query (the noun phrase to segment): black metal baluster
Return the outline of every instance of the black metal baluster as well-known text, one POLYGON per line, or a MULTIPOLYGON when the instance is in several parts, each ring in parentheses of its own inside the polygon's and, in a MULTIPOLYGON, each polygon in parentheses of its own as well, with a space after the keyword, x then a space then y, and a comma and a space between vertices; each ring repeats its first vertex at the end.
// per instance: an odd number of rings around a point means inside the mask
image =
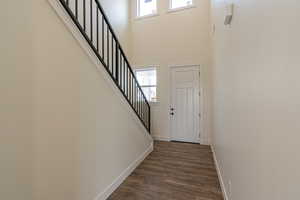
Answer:
POLYGON ((131 90, 131 102, 133 105, 133 74, 131 73, 130 72, 131 82, 130 86, 131 90))
POLYGON ((144 100, 142 94, 141 97, 141 116, 143 120, 143 104, 144 100))
POLYGON ((99 52, 99 16, 98 11, 99 13, 98 9, 98 5, 96 8, 96 14, 97 20, 96 21, 97 25, 96 29, 97 28, 96 36, 97 38, 97 52, 99 52))
POLYGON ((138 93, 137 80, 135 86, 136 90, 135 88, 136 92, 136 107, 137 113, 139 113, 138 106, 138 93))
POLYGON ((118 85, 119 83, 119 49, 117 41, 115 46, 116 50, 116 58, 115 56, 116 62, 115 60, 116 66, 116 81, 118 85))
POLYGON ((144 117, 144 121, 146 125, 147 124, 146 115, 146 104, 144 99, 143 107, 144 113, 143 112, 144 117))
POLYGON ((130 101, 130 90, 129 87, 130 89, 129 84, 130 79, 129 72, 129 67, 127 67, 127 96, 130 101))
POLYGON ((123 71, 124 69, 123 74, 123 90, 126 95, 125 90, 125 86, 126 88, 125 81, 125 62, 126 64, 125 59, 124 57, 123 67, 123 71))
POLYGON ((123 82, 122 81, 122 72, 123 74, 122 70, 123 72, 122 65, 123 67, 122 62, 122 54, 120 51, 120 84, 119 82, 120 87, 122 90, 123 92, 122 85, 123 82))
POLYGON ((129 78, 128 82, 129 92, 128 97, 130 104, 131 102, 132 99, 131 98, 132 93, 131 92, 131 74, 129 70, 129 78))
POLYGON ((147 102, 145 102, 145 114, 146 124, 148 124, 148 111, 147 102))
POLYGON ((148 118, 148 114, 147 105, 145 101, 145 122, 146 126, 148 123, 148 119, 146 118, 148 118))
POLYGON ((90 37, 92 43, 93 41, 93 0, 90 0, 90 37))
POLYGON ((127 97, 128 95, 128 91, 127 90, 128 84, 127 71, 128 67, 127 69, 127 64, 125 61, 124 64, 125 68, 124 66, 125 71, 123 72, 125 72, 124 75, 125 83, 124 88, 124 92, 127 97))
POLYGON ((128 100, 130 96, 129 85, 129 66, 127 66, 127 94, 128 100))
POLYGON ((141 118, 141 91, 142 90, 138 89, 139 93, 139 114, 141 118))
POLYGON ((146 127, 148 127, 148 108, 146 102, 145 104, 145 119, 146 127))
POLYGON ((142 96, 142 118, 145 124, 144 111, 144 98, 142 96))
POLYGON ((125 78, 126 68, 125 64, 126 62, 123 54, 123 59, 122 66, 123 70, 122 77, 123 75, 122 79, 123 83, 122 82, 123 87, 122 88, 125 95, 126 95, 126 91, 125 90, 126 86, 126 82, 125 78))
POLYGON ((144 105, 145 101, 143 95, 142 96, 142 117, 145 124, 145 116, 144 118, 145 114, 144 116, 145 112, 144 105))
POLYGON ((140 106, 139 104, 140 110, 140 118, 142 115, 142 96, 141 91, 139 88, 140 98, 140 102, 139 100, 140 104, 139 102, 140 106))
POLYGON ((129 70, 128 75, 128 97, 130 104, 131 102, 131 74, 129 70))
POLYGON ((127 70, 128 84, 128 88, 127 86, 128 92, 128 98, 130 101, 130 92, 131 94, 130 87, 130 77, 131 73, 130 75, 130 71, 129 67, 131 66, 128 66, 127 70))
POLYGON ((137 110, 136 107, 136 91, 135 80, 133 80, 133 101, 134 109, 137 110))
POLYGON ((123 67, 123 90, 125 97, 126 95, 126 62, 124 58, 123 67))
POLYGON ((137 103, 136 98, 136 86, 135 79, 133 79, 133 101, 134 109, 137 110, 136 107, 136 101, 137 103))
POLYGON ((148 126, 149 117, 149 113, 148 115, 149 111, 149 108, 147 102, 146 103, 146 123, 148 126))
POLYGON ((105 43, 104 38, 104 18, 102 14, 102 58, 104 62, 105 57, 104 59, 105 53, 104 50, 105 52, 104 43, 105 43))
POLYGON ((110 55, 109 40, 109 27, 107 27, 107 65, 110 70, 110 55))
POLYGON ((144 98, 142 96, 142 118, 145 124, 144 111, 144 98))
POLYGON ((140 116, 140 95, 138 85, 138 81, 137 84, 137 96, 138 94, 137 98, 138 100, 137 103, 138 113, 140 116))
POLYGON ((144 114, 145 124, 147 124, 147 111, 146 102, 146 98, 144 101, 144 114))
POLYGON ((111 65, 112 69, 113 77, 115 77, 115 73, 114 60, 114 38, 115 37, 111 36, 111 65))
POLYGON ((78 18, 78 0, 75 0, 75 14, 77 20, 78 18))
POLYGON ((148 119, 146 118, 148 118, 147 105, 145 101, 145 121, 146 127, 148 123, 148 119))
POLYGON ((139 102, 140 104, 140 100, 139 97, 140 99, 139 90, 137 86, 137 109, 139 117, 140 115, 140 107, 139 102))
POLYGON ((66 0, 66 3, 68 7, 69 5, 69 0, 66 0))
POLYGON ((142 116, 142 97, 141 90, 139 90, 140 95, 140 99, 139 103, 140 101, 139 105, 140 109, 139 107, 140 111, 140 116, 142 116))
POLYGON ((131 99, 132 104, 134 107, 134 80, 132 76, 131 81, 131 90, 132 88, 131 99))
POLYGON ((123 55, 121 51, 120 57, 121 55, 120 62, 120 71, 121 69, 120 78, 120 85, 123 92, 123 55))
POLYGON ((146 100, 145 98, 144 105, 144 112, 145 124, 147 124, 147 111, 146 100))
MULTIPOLYGON (((128 98, 130 102, 130 97, 131 97, 130 80, 131 80, 131 73, 130 73, 130 69, 128 68, 128 98)), ((130 67, 130 66, 129 66, 130 67)))
POLYGON ((148 104, 148 130, 150 133, 151 129, 151 114, 150 107, 148 104))
POLYGON ((86 32, 86 0, 83 0, 83 22, 84 32, 86 32))

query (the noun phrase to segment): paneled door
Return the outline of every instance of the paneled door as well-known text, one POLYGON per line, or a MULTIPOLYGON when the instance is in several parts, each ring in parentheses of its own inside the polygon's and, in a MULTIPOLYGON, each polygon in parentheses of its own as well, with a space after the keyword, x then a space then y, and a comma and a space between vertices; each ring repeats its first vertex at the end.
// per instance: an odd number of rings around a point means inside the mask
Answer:
POLYGON ((171 140, 174 141, 186 142, 195 143, 199 143, 200 139, 200 89, 200 75, 199 66, 185 66, 181 67, 171 67, 171 104, 170 109, 171 131, 171 140))

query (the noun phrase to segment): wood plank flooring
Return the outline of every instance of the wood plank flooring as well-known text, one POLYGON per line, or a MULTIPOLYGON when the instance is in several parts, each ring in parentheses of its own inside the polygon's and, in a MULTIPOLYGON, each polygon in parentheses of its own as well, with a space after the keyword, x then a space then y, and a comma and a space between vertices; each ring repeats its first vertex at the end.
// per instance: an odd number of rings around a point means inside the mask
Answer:
POLYGON ((223 200, 221 191, 215 167, 211 150, 209 146, 195 144, 164 142, 155 142, 154 146, 154 150, 146 159, 125 181, 107 200, 223 200))

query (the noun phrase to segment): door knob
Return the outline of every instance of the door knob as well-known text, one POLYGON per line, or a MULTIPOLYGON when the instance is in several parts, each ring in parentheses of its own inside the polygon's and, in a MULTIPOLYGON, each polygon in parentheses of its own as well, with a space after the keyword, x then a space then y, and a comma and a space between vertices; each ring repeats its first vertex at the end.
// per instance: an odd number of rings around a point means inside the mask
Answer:
POLYGON ((174 112, 171 112, 170 115, 174 115, 174 112))

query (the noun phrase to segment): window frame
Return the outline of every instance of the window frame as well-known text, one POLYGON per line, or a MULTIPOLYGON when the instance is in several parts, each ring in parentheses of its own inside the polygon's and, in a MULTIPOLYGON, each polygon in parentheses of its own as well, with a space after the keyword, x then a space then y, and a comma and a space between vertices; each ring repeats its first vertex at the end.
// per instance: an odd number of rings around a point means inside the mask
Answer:
POLYGON ((141 16, 140 13, 140 1, 142 0, 136 0, 136 19, 141 19, 150 17, 157 16, 158 14, 158 0, 154 0, 156 1, 156 5, 155 12, 153 12, 153 13, 141 16))
POLYGON ((157 91, 158 85, 158 78, 157 67, 153 67, 154 66, 150 67, 136 67, 134 70, 134 74, 137 80, 138 80, 137 73, 137 72, 142 71, 146 71, 155 70, 156 76, 156 85, 141 85, 139 82, 139 84, 142 89, 144 88, 148 88, 155 87, 156 89, 156 95, 155 100, 147 99, 148 102, 153 103, 157 103, 158 101, 158 95, 157 91))
POLYGON ((168 12, 175 12, 188 9, 193 8, 197 7, 196 6, 195 3, 196 0, 190 0, 193 2, 189 5, 176 8, 172 8, 172 1, 174 0, 169 0, 169 5, 168 12))

